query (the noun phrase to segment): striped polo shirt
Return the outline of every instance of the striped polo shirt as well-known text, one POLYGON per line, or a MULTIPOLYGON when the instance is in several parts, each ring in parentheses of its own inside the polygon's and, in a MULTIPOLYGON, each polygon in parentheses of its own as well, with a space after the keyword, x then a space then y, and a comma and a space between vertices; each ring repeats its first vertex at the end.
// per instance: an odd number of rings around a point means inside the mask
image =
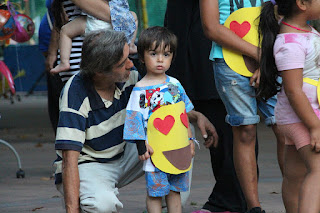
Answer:
POLYGON ((60 114, 56 138, 55 147, 58 157, 55 162, 56 170, 56 183, 61 183, 62 150, 72 150, 81 152, 77 163, 97 162, 104 163, 114 160, 119 159, 123 154, 125 143, 123 140, 123 130, 126 113, 126 107, 132 90, 135 84, 138 80, 139 75, 137 71, 131 71, 130 76, 128 81, 124 83, 117 83, 113 102, 101 98, 96 91, 91 80, 79 74, 73 76, 66 84, 61 94, 60 101, 60 114))

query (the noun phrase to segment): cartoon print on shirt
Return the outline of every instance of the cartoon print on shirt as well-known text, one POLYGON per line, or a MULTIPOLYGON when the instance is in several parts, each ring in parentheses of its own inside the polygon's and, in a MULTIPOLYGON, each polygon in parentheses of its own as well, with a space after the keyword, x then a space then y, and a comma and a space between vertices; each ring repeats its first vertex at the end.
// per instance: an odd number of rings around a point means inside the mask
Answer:
POLYGON ((170 94, 171 94, 173 98, 173 102, 175 103, 179 100, 180 96, 178 86, 172 83, 169 83, 168 86, 168 90, 170 94))
MULTIPOLYGON (((234 8, 235 3, 237 7, 239 9, 240 9, 244 7, 244 3, 243 0, 229 0, 230 2, 230 14, 231 14, 235 11, 234 8)), ((252 7, 256 7, 256 0, 250 0, 251 5, 252 7)), ((261 4, 261 6, 264 2, 264 0, 260 0, 261 4)))
POLYGON ((145 108, 149 107, 152 113, 153 112, 163 105, 174 104, 180 101, 181 99, 180 91, 179 90, 179 86, 170 82, 170 83, 166 84, 165 87, 161 88, 151 89, 144 90, 140 95, 139 100, 139 107, 141 108, 145 108))
MULTIPOLYGON (((164 103, 163 92, 160 92, 160 88, 156 88, 158 89, 149 89, 144 92, 146 92, 146 96, 147 102, 145 106, 145 107, 149 107, 152 112, 159 108, 159 107, 164 105, 164 103)), ((141 95, 140 96, 141 98, 141 95)))

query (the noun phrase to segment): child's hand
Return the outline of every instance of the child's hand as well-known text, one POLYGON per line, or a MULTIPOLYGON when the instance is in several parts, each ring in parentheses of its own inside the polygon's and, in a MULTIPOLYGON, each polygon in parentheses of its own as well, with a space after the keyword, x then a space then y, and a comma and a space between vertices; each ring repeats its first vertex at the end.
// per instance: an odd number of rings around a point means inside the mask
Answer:
POLYGON ((143 161, 149 159, 147 158, 151 158, 150 157, 153 153, 154 152, 152 148, 149 144, 146 144, 147 151, 142 155, 139 155, 139 160, 143 161))
POLYGON ((320 127, 315 127, 317 128, 312 128, 310 131, 310 132, 311 142, 310 140, 312 150, 314 150, 316 152, 320 152, 320 127))
POLYGON ((193 141, 191 140, 189 140, 190 146, 190 148, 192 156, 193 158, 195 155, 195 146, 193 141))

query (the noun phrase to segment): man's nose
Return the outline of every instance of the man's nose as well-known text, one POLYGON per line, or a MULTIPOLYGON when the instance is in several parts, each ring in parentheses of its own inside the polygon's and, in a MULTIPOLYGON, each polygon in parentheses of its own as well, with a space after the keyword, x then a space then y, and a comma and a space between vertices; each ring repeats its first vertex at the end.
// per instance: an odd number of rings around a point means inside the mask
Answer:
POLYGON ((130 69, 134 66, 133 62, 129 59, 128 59, 126 64, 126 68, 129 69, 130 69))

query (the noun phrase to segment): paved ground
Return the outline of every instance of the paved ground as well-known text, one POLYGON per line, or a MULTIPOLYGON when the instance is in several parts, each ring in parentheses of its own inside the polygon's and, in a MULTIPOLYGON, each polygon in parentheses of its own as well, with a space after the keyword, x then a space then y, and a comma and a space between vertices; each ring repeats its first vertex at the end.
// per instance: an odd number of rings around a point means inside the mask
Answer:
MULTIPOLYGON (((55 158, 54 145, 54 136, 48 119, 46 104, 47 106, 46 97, 43 93, 22 98, 21 102, 16 102, 12 105, 8 100, 0 99, 0 112, 1 116, 0 125, 0 138, 9 142, 15 147, 21 158, 22 166, 26 176, 24 179, 17 179, 15 176, 18 169, 16 160, 13 153, 7 148, 0 144, 0 212, 12 212, 16 213, 25 212, 44 212, 55 213, 64 212, 61 206, 61 197, 54 187, 54 182, 50 177, 53 172, 52 163, 55 158)), ((259 192, 263 207, 267 213, 276 213, 285 212, 282 204, 281 195, 281 176, 277 165, 275 139, 270 129, 263 125, 259 125, 258 130, 260 147, 259 163, 260 169, 259 192)), ((200 208, 204 204, 212 189, 214 182, 210 164, 208 151, 202 146, 200 150, 197 150, 195 156, 191 194, 185 207, 183 212, 189 213, 200 208)), ((120 197, 125 207, 122 212, 125 213, 142 213, 145 208, 144 200, 145 196, 144 179, 140 178, 134 183, 120 189, 120 197)))

